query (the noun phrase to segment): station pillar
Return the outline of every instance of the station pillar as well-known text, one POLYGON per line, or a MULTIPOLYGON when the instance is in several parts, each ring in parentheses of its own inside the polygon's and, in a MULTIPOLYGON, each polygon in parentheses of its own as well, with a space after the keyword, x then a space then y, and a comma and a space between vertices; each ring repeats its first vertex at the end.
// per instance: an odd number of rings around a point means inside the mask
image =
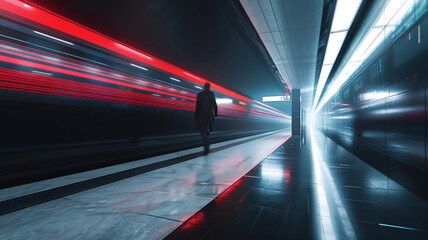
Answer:
POLYGON ((292 100, 292 135, 300 135, 301 133, 301 102, 300 89, 292 89, 291 102, 292 100))

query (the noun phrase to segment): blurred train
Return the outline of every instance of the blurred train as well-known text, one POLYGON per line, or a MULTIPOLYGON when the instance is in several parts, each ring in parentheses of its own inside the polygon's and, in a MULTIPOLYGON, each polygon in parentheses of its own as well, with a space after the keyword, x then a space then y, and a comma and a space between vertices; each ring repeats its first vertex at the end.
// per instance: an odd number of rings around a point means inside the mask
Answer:
MULTIPOLYGON (((0 157, 0 188, 110 165, 139 158, 183 149, 200 145, 200 137, 195 128, 194 112, 196 96, 207 80, 142 52, 26 1, 10 0, 0 2, 0 157)), ((211 142, 216 142, 289 127, 291 123, 288 115, 252 99, 211 82, 211 87, 216 96, 219 109, 219 117, 215 119, 215 130, 211 142)))
MULTIPOLYGON (((320 112, 319 124, 325 133, 333 139, 389 176, 410 188, 420 188, 428 178, 426 172, 428 171, 427 150, 428 124, 427 126, 428 47, 426 43, 428 34, 427 1, 415 1, 416 4, 411 7, 385 37, 384 41, 378 47, 351 76, 345 85, 324 106, 320 112)), ((377 36, 383 36, 383 32, 377 36)))

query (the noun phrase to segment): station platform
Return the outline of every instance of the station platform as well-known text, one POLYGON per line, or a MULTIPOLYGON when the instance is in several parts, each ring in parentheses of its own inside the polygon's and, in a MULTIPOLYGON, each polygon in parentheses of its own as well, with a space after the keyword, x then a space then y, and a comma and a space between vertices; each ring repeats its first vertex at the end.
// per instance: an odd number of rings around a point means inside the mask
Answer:
POLYGON ((44 192, 75 184, 82 180, 89 181, 94 177, 113 176, 119 173, 175 159, 180 159, 159 168, 153 167, 140 174, 67 195, 0 215, 0 239, 228 239, 428 239, 428 203, 399 185, 347 151, 318 131, 310 129, 300 136, 291 136, 288 129, 212 144, 212 152, 206 156, 200 156, 201 148, 196 148, 69 176, 1 190, 2 202, 21 198, 24 191, 44 192))
POLYGON ((219 143, 211 145, 211 154, 202 157, 201 148, 196 148, 95 170, 0 190, 0 208, 4 214, 0 215, 0 239, 162 239, 215 198, 265 158, 290 137, 289 129, 260 134, 219 143))

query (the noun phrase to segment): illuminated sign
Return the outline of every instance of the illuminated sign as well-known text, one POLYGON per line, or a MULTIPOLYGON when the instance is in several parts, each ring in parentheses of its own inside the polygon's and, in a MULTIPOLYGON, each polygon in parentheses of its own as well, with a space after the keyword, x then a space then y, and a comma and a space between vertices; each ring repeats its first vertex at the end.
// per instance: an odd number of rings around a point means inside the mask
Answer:
POLYGON ((286 101, 290 101, 290 96, 288 95, 284 96, 270 96, 262 97, 262 101, 265 102, 271 102, 286 101))

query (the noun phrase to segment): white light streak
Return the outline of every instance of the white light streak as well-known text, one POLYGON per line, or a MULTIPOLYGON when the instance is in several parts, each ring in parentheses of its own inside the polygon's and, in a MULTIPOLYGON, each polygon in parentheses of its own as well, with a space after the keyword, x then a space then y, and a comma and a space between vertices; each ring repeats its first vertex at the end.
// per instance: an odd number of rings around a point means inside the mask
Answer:
POLYGON ((340 225, 333 225, 330 206, 334 206, 339 214, 339 219, 341 220, 343 229, 347 239, 357 239, 354 228, 351 222, 345 206, 340 196, 333 178, 328 167, 323 158, 324 153, 317 143, 313 133, 313 126, 310 126, 309 131, 311 141, 311 145, 313 157, 313 163, 315 175, 315 179, 318 183, 316 187, 316 195, 318 202, 318 209, 320 217, 320 224, 322 230, 323 228, 324 239, 336 239, 336 233, 339 232, 335 229, 340 225))
POLYGON ((141 69, 147 71, 148 71, 148 69, 144 67, 131 63, 130 64, 130 65, 141 69))
POLYGON ((362 96, 363 100, 375 100, 382 99, 388 97, 389 97, 389 93, 387 92, 369 92, 362 94, 362 96))
POLYGON ((181 82, 181 80, 171 77, 170 78, 170 79, 177 82, 181 82))
POLYGON ((331 118, 335 119, 352 119, 352 117, 350 116, 336 116, 331 118))
MULTIPOLYGON (((360 44, 352 54, 352 55, 346 63, 344 68, 339 71, 336 78, 332 79, 332 83, 318 105, 314 112, 317 113, 337 92, 349 79, 349 78, 373 52, 380 47, 384 40, 389 38, 389 36, 400 24, 403 18, 404 17, 411 12, 415 3, 413 0, 389 0, 385 5, 383 12, 379 14, 379 18, 360 42, 360 44)), ((377 97, 375 96, 367 96, 370 97, 377 97)), ((314 106, 317 104, 314 101, 314 106)))
POLYGON ((417 231, 417 229, 413 228, 406 227, 395 225, 393 225, 380 223, 377 225, 381 226, 395 228, 410 230, 417 231))
POLYGON ((55 61, 61 61, 58 59, 46 56, 42 56, 45 58, 55 61))
POLYGON ((47 34, 42 33, 37 31, 32 31, 35 33, 49 38, 65 43, 71 45, 75 45, 72 43, 67 41, 51 36, 47 34))
POLYGON ((325 53, 324 60, 323 64, 334 64, 334 63, 339 52, 342 46, 343 41, 344 41, 347 34, 347 31, 342 31, 344 32, 332 33, 330 34, 329 39, 327 44, 327 48, 325 53))
POLYGON ((342 47, 342 45, 347 35, 349 29, 361 4, 361 0, 338 0, 336 5, 332 22, 332 26, 330 30, 330 34, 329 39, 327 44, 327 48, 324 56, 323 65, 317 86, 314 100, 313 105, 312 111, 314 111, 317 104, 325 86, 325 84, 338 55, 342 47))
POLYGON ((39 71, 33 70, 30 71, 37 74, 52 76, 54 74, 39 71))
POLYGON ((216 98, 217 105, 218 104, 229 104, 233 103, 233 100, 228 98, 216 98))
POLYGON ((101 65, 108 66, 109 68, 109 65, 92 60, 87 58, 83 58, 83 57, 71 54, 65 52, 50 48, 40 45, 32 43, 33 42, 24 41, 20 39, 14 38, 6 35, 0 34, 1 37, 3 37, 24 43, 34 46, 36 46, 40 48, 45 49, 50 51, 59 53, 63 55, 67 55, 72 57, 81 59, 86 61, 95 63, 101 65))
POLYGON ((334 17, 332 24, 331 31, 334 32, 344 30, 348 30, 350 27, 359 8, 361 3, 361 0, 352 0, 354 1, 346 0, 338 0, 335 8, 334 17))

